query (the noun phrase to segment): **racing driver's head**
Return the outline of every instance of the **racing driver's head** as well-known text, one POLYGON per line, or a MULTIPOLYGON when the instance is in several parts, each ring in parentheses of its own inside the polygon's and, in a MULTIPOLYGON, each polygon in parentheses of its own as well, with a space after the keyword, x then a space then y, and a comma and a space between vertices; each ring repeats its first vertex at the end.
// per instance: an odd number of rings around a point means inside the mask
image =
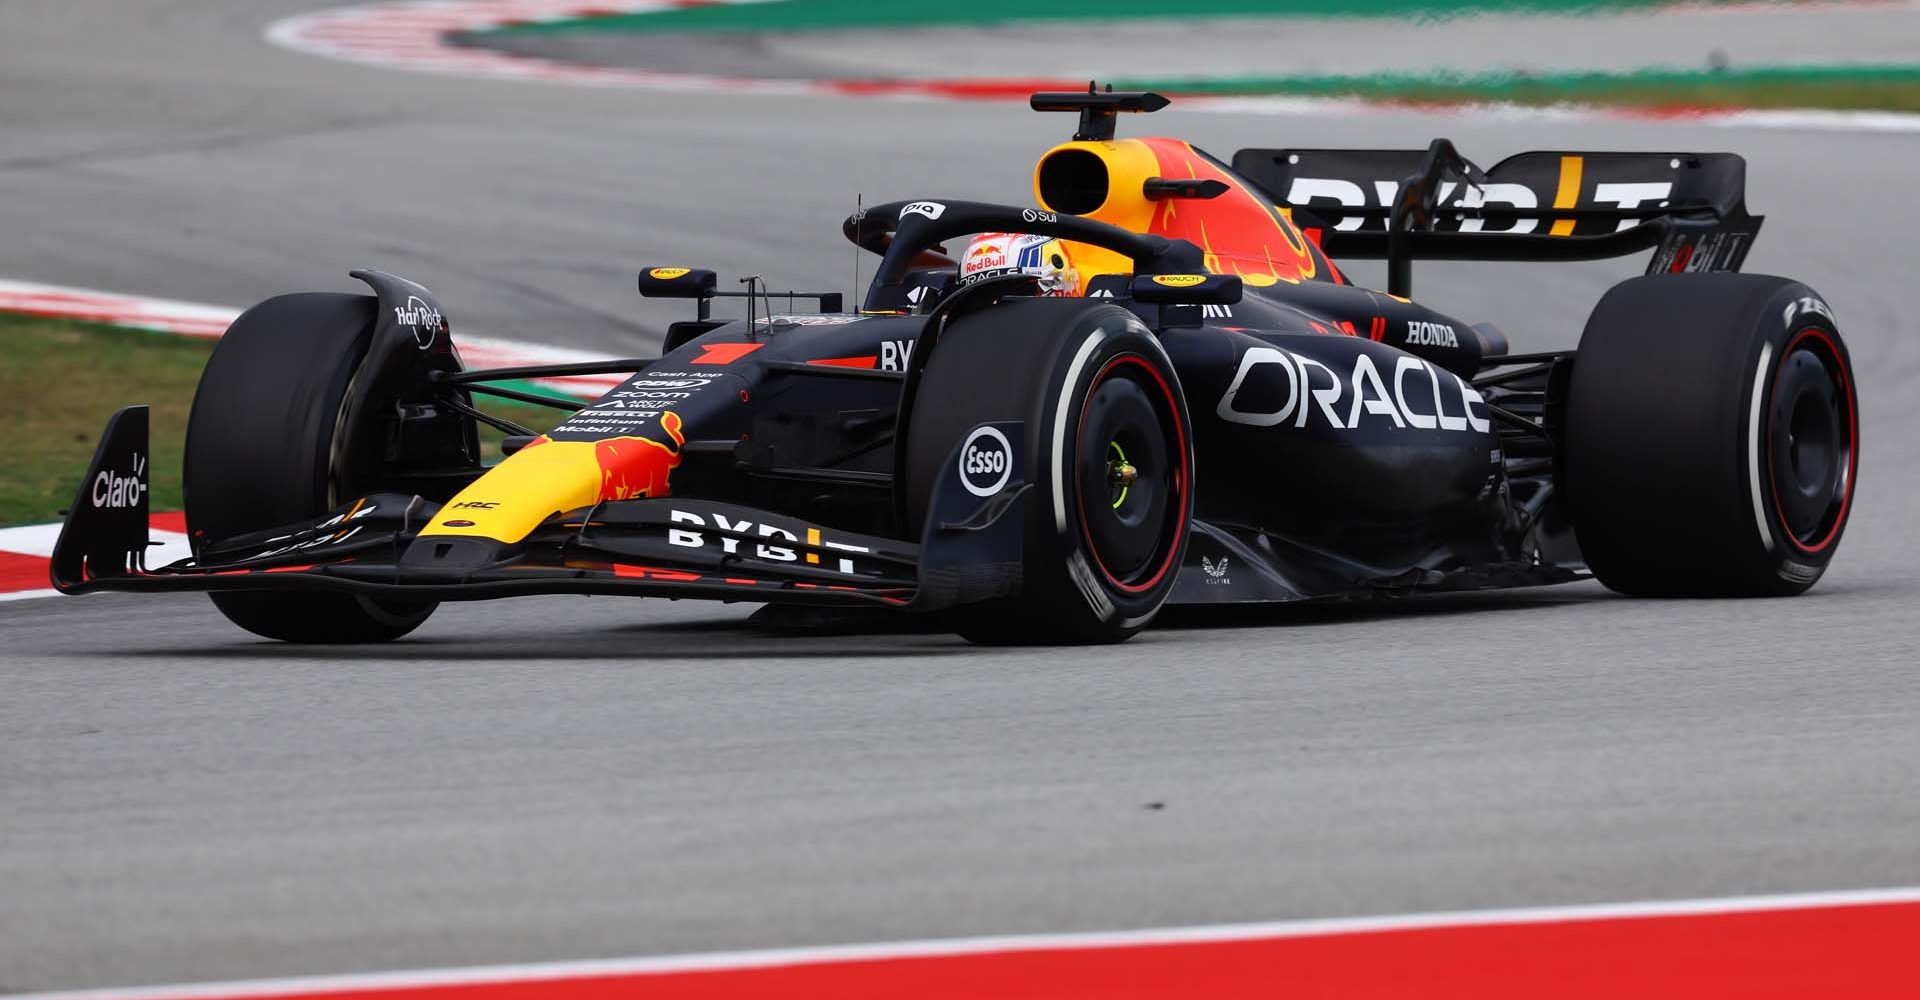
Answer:
POLYGON ((1038 276, 1041 296, 1072 297, 1080 294, 1079 274, 1073 265, 1067 246, 1061 241, 1044 235, 1006 233, 984 233, 976 236, 969 244, 960 262, 959 284, 966 285, 989 277, 1015 273, 1026 273, 1038 276))

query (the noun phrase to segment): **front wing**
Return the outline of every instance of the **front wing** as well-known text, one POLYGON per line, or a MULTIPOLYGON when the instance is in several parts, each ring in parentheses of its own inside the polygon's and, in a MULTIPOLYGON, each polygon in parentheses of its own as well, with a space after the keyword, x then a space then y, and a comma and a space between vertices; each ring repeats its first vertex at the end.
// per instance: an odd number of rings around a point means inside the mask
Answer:
MULTIPOLYGON (((419 534, 441 510, 438 502, 389 492, 362 497, 314 521, 222 539, 193 537, 194 557, 157 568, 146 566, 146 408, 128 407, 114 414, 55 548, 52 581, 62 592, 287 590, 340 592, 414 601, 476 600, 538 594, 614 594, 837 606, 879 606, 928 610, 1018 593, 1022 572, 1021 506, 1029 492, 1016 476, 996 495, 982 499, 959 486, 955 460, 935 490, 934 507, 920 543, 842 531, 782 514, 711 500, 675 497, 610 501, 554 515, 522 541, 509 544, 478 538, 419 534), (89 491, 95 481, 131 484, 89 491)), ((999 426, 1018 440, 1018 424, 999 426)))

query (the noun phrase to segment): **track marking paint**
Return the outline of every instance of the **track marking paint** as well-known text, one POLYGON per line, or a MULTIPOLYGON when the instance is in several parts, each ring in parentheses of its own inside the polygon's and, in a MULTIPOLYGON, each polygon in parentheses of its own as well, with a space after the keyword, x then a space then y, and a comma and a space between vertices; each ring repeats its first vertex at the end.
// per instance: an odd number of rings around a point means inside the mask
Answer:
MULTIPOLYGON (((0 554, 38 558, 44 560, 51 557, 61 526, 58 522, 52 523, 0 528, 0 554)), ((180 515, 167 513, 153 514, 150 521, 149 540, 161 544, 148 548, 147 563, 151 567, 187 557, 190 553, 187 534, 180 530, 171 530, 168 526, 180 515)), ((41 582, 47 582, 43 572, 41 582)))
POLYGON ((404 997, 416 1000, 477 1000, 535 995, 561 998, 789 996, 960 998, 1173 995, 1356 997, 1589 998, 1656 995, 1777 997, 1836 995, 1862 1000, 1908 996, 1920 960, 1909 946, 1920 929, 1920 887, 1894 889, 1332 919, 1109 932, 1030 935, 463 968, 23 995, 18 1000, 226 1000, 244 997, 404 997))
MULTIPOLYGON (((413 72, 616 88, 774 95, 857 96, 936 100, 1018 100, 1037 89, 1079 89, 1085 80, 963 78, 906 80, 772 79, 664 72, 569 63, 453 44, 448 36, 521 23, 668 10, 684 6, 760 2, 764 0, 410 0, 330 8, 271 23, 264 35, 273 45, 317 56, 413 72)), ((1920 132, 1920 114, 1816 109, 1738 110, 1710 107, 1633 108, 1568 105, 1539 107, 1492 103, 1399 103, 1335 98, 1181 96, 1182 108, 1244 114, 1318 117, 1412 113, 1429 116, 1522 121, 1680 121, 1697 126, 1818 131, 1920 132)), ((1767 11, 1766 4, 1737 8, 1748 13, 1767 11)), ((1854 3, 1821 5, 1843 11, 1854 3)))
MULTIPOLYGON (((98 290, 0 279, 0 311, 54 318, 74 319, 196 337, 218 338, 243 310, 233 307, 114 293, 98 290)), ((604 360, 603 354, 457 332, 456 345, 469 368, 571 363, 604 360)), ((616 374, 534 380, 583 399, 593 398, 624 381, 616 374)))
MULTIPOLYGON (((48 587, 50 580, 50 558, 62 524, 52 523, 0 528, 0 602, 57 596, 58 592, 48 587)), ((191 553, 181 514, 175 513, 157 513, 150 517, 149 540, 159 544, 148 549, 146 554, 147 566, 159 566, 188 557, 191 553)))

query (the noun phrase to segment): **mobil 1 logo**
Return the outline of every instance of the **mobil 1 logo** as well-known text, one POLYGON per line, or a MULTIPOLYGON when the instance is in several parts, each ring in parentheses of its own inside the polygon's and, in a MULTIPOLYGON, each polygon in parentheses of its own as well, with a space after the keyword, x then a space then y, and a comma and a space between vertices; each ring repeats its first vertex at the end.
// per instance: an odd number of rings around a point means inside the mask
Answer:
POLYGON ((958 470, 961 484, 972 495, 986 499, 997 495, 1006 487, 1011 478, 1015 463, 1013 448, 1007 436, 995 425, 979 425, 971 431, 958 451, 958 470))

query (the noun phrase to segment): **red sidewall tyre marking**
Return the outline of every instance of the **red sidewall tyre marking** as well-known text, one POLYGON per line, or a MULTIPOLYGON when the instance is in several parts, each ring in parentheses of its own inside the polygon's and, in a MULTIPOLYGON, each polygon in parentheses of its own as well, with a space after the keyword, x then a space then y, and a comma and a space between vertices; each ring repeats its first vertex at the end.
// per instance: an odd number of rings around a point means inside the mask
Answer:
POLYGON ((1098 388, 1115 369, 1125 365, 1132 365, 1145 371, 1160 390, 1166 404, 1166 412, 1175 429, 1179 464, 1173 475, 1176 528, 1170 535, 1166 557, 1148 580, 1131 586, 1119 580, 1104 564, 1089 531, 1084 491, 1079 491, 1077 502, 1082 538, 1097 567, 1112 586, 1126 593, 1135 594, 1149 591, 1161 581, 1172 567, 1178 552, 1181 533, 1187 530, 1187 494, 1190 478, 1185 430, 1179 418, 1178 401, 1166 379, 1142 355, 1127 353, 1112 358, 1097 372, 1084 395, 1076 437, 1076 458, 1085 445, 1082 435, 1085 427, 1086 408, 1098 388))
MULTIPOLYGON (((1819 542, 1811 545, 1801 542, 1787 521, 1779 496, 1778 475, 1773 462, 1768 462, 1769 486, 1774 500, 1774 513, 1789 544, 1800 553, 1810 555, 1821 553, 1832 544, 1845 524, 1856 479, 1859 454, 1858 435, 1858 416, 1849 373, 1843 356, 1832 334, 1819 326, 1808 326, 1795 334, 1782 351, 1775 372, 1774 385, 1778 382, 1788 360, 1803 341, 1814 338, 1820 342, 1843 391, 1848 445, 1847 469, 1840 504, 1831 526, 1819 542)), ((1773 418, 1770 412, 1768 426, 1768 441, 1773 437, 1773 418)))

